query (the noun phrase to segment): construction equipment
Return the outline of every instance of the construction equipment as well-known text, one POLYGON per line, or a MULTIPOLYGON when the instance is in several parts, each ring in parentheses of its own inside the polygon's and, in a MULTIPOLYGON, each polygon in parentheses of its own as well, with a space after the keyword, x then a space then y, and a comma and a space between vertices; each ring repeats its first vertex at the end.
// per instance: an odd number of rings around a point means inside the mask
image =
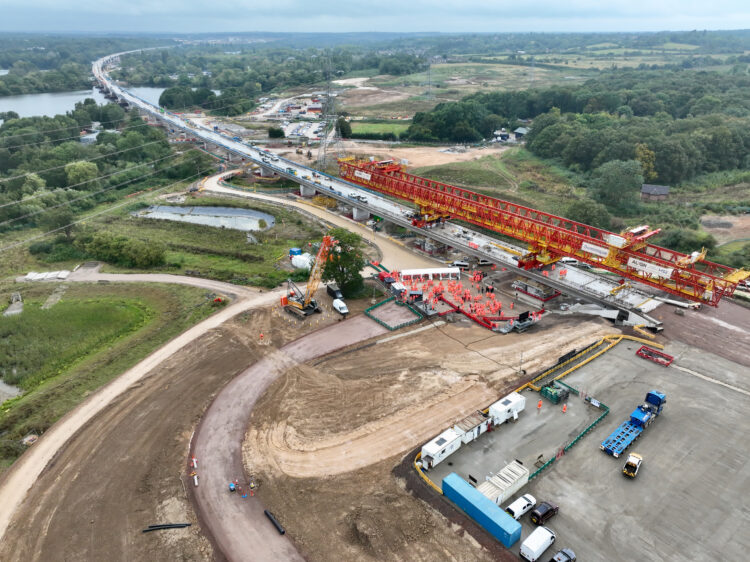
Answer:
POLYGON ((644 404, 638 406, 631 415, 629 420, 624 422, 601 443, 601 449, 616 458, 629 447, 654 420, 659 416, 666 401, 665 394, 655 390, 647 392, 644 404))
POLYGON ((282 298, 282 304, 288 312, 292 313, 302 318, 304 318, 316 312, 321 312, 317 301, 313 298, 321 280, 325 265, 329 258, 331 250, 337 241, 327 235, 324 236, 314 262, 312 266, 305 293, 303 293, 291 279, 288 279, 288 292, 287 296, 282 298))
POLYGON ((636 453, 630 453, 622 471, 624 475, 631 478, 635 478, 641 466, 643 460, 642 456, 636 453))
POLYGON ((636 355, 645 359, 652 361, 665 367, 667 367, 674 361, 674 357, 658 350, 644 345, 636 351, 636 355))
POLYGON ((683 298, 716 306, 724 296, 731 296, 739 283, 750 276, 750 271, 738 270, 704 260, 703 252, 687 255, 650 244, 649 239, 661 231, 644 225, 617 234, 465 189, 406 173, 404 167, 391 161, 371 162, 348 157, 339 159, 340 176, 349 181, 416 204, 421 215, 448 217, 461 220, 528 243, 529 251, 517 261, 520 268, 531 269, 554 263, 565 255, 595 267, 613 272, 628 280, 639 282, 683 298))

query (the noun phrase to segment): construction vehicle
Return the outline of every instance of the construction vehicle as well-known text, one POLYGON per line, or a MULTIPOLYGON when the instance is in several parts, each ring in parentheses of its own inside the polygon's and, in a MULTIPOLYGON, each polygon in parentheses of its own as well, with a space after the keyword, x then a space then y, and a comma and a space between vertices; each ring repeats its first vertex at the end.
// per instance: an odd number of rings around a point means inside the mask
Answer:
POLYGON ((288 279, 288 295, 282 298, 282 305, 289 312, 303 318, 307 317, 316 312, 321 312, 317 301, 313 298, 320 283, 325 265, 329 258, 332 249, 336 242, 331 236, 324 236, 312 267, 305 292, 303 293, 291 279, 288 279))
POLYGON ((642 456, 636 453, 630 453, 622 471, 624 475, 631 478, 635 478, 641 466, 643 460, 642 456))
POLYGON ((644 404, 638 406, 631 415, 629 420, 624 422, 602 442, 600 448, 608 454, 618 458, 621 453, 625 451, 660 414, 666 401, 666 394, 653 390, 647 393, 644 404))

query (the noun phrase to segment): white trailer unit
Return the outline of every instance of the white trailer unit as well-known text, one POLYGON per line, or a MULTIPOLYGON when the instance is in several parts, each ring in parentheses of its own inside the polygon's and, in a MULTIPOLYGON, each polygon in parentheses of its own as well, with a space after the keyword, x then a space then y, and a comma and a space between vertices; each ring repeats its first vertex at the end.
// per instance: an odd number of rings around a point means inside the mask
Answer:
POLYGON ((466 444, 476 439, 487 430, 491 422, 491 418, 485 416, 479 411, 474 413, 459 421, 453 426, 453 430, 460 436, 463 444, 466 444))
POLYGON ((514 392, 494 403, 489 408, 489 414, 494 426, 499 425, 510 419, 516 420, 520 412, 524 410, 526 398, 517 392, 514 392))
POLYGON ((438 464, 461 447, 461 437, 450 427, 432 440, 423 446, 421 456, 422 466, 428 469, 432 468, 438 464))
POLYGON ((477 488, 478 491, 499 506, 512 496, 528 482, 529 472, 519 461, 513 461, 496 474, 492 476, 488 476, 485 482, 481 483, 477 488))

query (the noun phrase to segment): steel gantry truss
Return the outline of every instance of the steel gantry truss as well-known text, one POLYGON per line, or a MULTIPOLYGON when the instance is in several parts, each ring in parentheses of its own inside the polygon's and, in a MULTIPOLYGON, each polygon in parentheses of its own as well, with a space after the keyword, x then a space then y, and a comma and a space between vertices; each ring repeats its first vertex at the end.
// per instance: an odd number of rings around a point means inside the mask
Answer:
POLYGON ((344 158, 339 160, 340 175, 344 179, 386 194, 417 204, 423 214, 437 215, 459 219, 520 240, 529 245, 529 253, 519 258, 519 266, 528 269, 553 263, 562 257, 567 256, 684 298, 716 306, 723 297, 732 295, 738 282, 750 276, 750 272, 734 269, 704 260, 705 252, 698 252, 688 255, 650 244, 648 240, 661 231, 642 226, 617 234, 468 190, 406 173, 401 166, 392 161, 376 162, 344 158))

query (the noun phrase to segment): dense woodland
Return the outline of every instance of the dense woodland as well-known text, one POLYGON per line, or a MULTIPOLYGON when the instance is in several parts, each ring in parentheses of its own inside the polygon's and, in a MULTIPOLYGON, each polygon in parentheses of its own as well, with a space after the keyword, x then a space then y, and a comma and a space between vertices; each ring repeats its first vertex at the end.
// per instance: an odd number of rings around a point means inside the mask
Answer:
POLYGON ((76 105, 75 110, 63 116, 50 117, 16 118, 6 113, 4 122, 0 129, 0 230, 4 231, 35 226, 52 227, 55 223, 64 224, 73 215, 92 208, 101 203, 118 200, 125 194, 166 181, 189 177, 212 166, 211 158, 196 150, 179 154, 173 153, 163 130, 145 125, 138 117, 129 118, 119 106, 112 104, 99 106, 89 99, 76 105), (99 121, 106 129, 98 134, 94 144, 82 144, 79 139, 82 128, 90 126, 93 121, 99 121))

